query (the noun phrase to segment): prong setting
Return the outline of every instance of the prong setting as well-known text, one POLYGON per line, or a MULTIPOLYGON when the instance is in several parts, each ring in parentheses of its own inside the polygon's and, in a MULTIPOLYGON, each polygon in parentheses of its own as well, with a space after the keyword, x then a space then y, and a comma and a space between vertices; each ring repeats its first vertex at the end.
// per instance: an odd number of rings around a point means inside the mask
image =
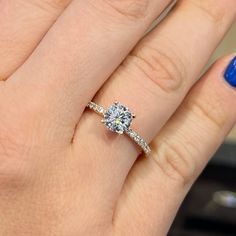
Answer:
POLYGON ((107 110, 93 102, 89 102, 87 106, 89 108, 102 116, 103 118, 101 121, 109 130, 116 133, 120 135, 125 133, 126 134, 139 146, 141 147, 145 154, 150 154, 151 150, 149 146, 142 137, 141 137, 134 131, 130 128, 132 121, 136 116, 135 114, 130 112, 128 108, 117 101, 115 101, 107 110))
POLYGON ((127 107, 118 102, 116 102, 109 107, 104 115, 104 120, 105 120, 104 124, 112 131, 121 134, 123 134, 125 130, 127 130, 130 126, 133 118, 132 114, 127 107))

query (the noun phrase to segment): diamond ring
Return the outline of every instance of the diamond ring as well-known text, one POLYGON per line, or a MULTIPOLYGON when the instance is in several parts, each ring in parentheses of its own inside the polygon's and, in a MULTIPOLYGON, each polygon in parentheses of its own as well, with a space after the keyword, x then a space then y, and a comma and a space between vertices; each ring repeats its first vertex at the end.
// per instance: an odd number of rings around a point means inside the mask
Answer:
POLYGON ((94 111, 100 115, 103 116, 102 123, 110 130, 119 134, 126 134, 140 147, 141 147, 145 154, 150 154, 151 150, 147 142, 134 131, 130 128, 131 123, 135 116, 127 107, 118 102, 116 102, 110 106, 107 110, 93 102, 89 102, 87 106, 90 109, 94 111))

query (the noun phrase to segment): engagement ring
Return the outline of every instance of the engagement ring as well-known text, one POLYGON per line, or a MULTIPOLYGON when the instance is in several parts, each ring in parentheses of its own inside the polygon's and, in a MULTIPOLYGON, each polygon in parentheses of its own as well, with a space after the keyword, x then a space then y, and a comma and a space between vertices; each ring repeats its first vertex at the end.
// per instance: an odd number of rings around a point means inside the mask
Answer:
POLYGON ((88 102, 90 103, 86 106, 97 113, 103 117, 102 121, 106 127, 110 130, 119 134, 126 134, 140 147, 141 147, 145 154, 150 154, 151 150, 147 142, 134 131, 130 128, 131 123, 135 116, 127 107, 118 102, 116 102, 110 106, 107 110, 93 102, 88 102))

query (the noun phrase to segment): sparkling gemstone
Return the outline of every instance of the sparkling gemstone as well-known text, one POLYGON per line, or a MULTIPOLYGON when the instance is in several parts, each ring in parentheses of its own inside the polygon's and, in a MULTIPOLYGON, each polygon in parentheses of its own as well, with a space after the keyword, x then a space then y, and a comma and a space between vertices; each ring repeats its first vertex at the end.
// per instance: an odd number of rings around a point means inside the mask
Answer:
POLYGON ((104 116, 104 123, 109 129, 113 131, 121 134, 126 130, 128 129, 132 121, 133 117, 132 113, 130 112, 128 108, 121 104, 116 102, 108 108, 104 116))

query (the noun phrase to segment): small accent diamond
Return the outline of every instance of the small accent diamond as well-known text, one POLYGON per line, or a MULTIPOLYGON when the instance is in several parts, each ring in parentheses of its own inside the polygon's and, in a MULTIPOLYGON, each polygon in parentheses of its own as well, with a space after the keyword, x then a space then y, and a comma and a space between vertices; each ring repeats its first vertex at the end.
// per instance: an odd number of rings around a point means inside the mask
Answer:
POLYGON ((102 107, 98 105, 93 102, 90 102, 88 105, 89 108, 93 110, 97 113, 104 115, 105 111, 106 110, 102 107))

